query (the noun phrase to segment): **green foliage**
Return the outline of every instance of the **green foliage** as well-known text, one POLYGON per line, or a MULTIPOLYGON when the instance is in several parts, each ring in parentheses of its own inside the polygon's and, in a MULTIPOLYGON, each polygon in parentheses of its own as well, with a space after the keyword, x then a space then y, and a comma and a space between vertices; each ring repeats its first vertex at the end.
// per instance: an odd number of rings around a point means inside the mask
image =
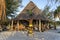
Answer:
POLYGON ((17 8, 21 5, 19 3, 23 2, 22 1, 16 0, 5 0, 6 2, 6 15, 12 17, 11 13, 12 14, 16 14, 17 10, 17 8))
POLYGON ((58 6, 54 13, 56 13, 60 12, 60 6, 58 6))
POLYGON ((49 4, 50 1, 53 5, 54 2, 56 5, 56 3, 60 3, 60 0, 47 0, 49 4))
POLYGON ((57 20, 56 25, 60 25, 60 21, 58 21, 57 20))
POLYGON ((53 20, 53 11, 50 12, 49 9, 50 11, 50 6, 46 5, 42 13, 43 13, 43 15, 47 18, 51 20, 53 20))
POLYGON ((55 11, 54 10, 54 15, 57 16, 58 16, 60 11, 60 7, 59 5, 55 11))
POLYGON ((52 15, 51 14, 49 11, 50 7, 46 5, 42 13, 43 13, 44 16, 48 18, 52 15))
POLYGON ((48 14, 50 7, 47 5, 46 5, 43 11, 45 14, 48 14))
POLYGON ((32 14, 32 10, 27 10, 27 14, 31 15, 32 14))
POLYGON ((33 11, 29 10, 29 14, 32 14, 32 12, 33 11))

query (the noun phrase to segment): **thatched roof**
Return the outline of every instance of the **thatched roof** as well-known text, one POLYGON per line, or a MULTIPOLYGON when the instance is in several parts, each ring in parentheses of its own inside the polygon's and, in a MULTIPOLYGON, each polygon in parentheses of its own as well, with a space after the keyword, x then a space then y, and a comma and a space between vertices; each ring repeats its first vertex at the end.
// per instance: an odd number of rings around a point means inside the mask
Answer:
POLYGON ((33 18, 34 19, 39 20, 37 19, 45 20, 47 18, 45 17, 41 14, 42 12, 31 0, 29 3, 25 8, 15 19, 16 20, 25 20, 33 18), (28 12, 27 14, 27 10, 32 10, 32 14, 31 16, 28 12))
POLYGON ((16 20, 25 20, 32 19, 30 18, 36 19, 37 15, 36 15, 33 13, 32 15, 25 13, 23 13, 19 15, 20 16, 15 19, 16 20))
POLYGON ((29 10, 33 10, 31 11, 36 14, 41 13, 41 11, 31 0, 24 9, 20 14, 22 13, 26 13, 28 9, 29 10))

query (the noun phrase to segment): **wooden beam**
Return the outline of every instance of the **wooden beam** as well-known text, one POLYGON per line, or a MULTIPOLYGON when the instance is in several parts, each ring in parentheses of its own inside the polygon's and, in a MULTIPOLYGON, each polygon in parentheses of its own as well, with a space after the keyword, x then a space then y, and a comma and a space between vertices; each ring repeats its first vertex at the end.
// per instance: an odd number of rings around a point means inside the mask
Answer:
POLYGON ((11 25, 11 30, 13 30, 13 19, 11 25))
POLYGON ((19 21, 17 21, 17 22, 18 32, 19 30, 19 21))
POLYGON ((9 22, 8 26, 9 32, 11 27, 10 23, 9 22))
POLYGON ((56 23, 54 21, 54 28, 56 31, 56 23))
POLYGON ((48 30, 49 28, 49 22, 48 24, 48 30))
POLYGON ((39 30, 41 33, 41 20, 39 20, 39 30))

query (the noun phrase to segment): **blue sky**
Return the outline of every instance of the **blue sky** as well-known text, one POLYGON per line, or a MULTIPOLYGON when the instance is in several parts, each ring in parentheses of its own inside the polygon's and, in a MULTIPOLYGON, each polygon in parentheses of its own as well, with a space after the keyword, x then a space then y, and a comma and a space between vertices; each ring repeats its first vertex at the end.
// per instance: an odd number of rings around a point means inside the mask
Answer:
MULTIPOLYGON (((42 0, 36 1, 38 0, 32 0, 36 6, 40 8, 41 9, 45 8, 43 7, 48 3, 44 0, 40 1, 42 0)), ((28 0, 23 0, 22 5, 25 6, 31 1, 28 0)))
MULTIPOLYGON (((47 0, 32 0, 37 7, 42 10, 43 10, 47 3, 48 3, 47 0)), ((21 12, 26 6, 30 1, 31 0, 22 0, 22 3, 23 7, 21 7, 23 8, 19 7, 19 12, 21 12)), ((59 3, 57 4, 52 5, 51 9, 50 8, 50 12, 52 10, 55 10, 58 5, 60 5, 59 3)))

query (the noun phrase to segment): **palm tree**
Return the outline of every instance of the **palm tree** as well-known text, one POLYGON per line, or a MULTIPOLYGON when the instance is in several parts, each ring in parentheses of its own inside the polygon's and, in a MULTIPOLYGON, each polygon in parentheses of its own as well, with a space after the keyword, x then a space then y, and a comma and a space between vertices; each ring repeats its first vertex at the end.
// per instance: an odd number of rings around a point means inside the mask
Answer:
POLYGON ((0 20, 3 21, 6 19, 6 10, 5 12, 6 8, 5 0, 1 0, 0 3, 0 20))
POLYGON ((0 22, 0 26, 3 26, 1 24, 6 25, 6 24, 8 21, 7 20, 7 16, 11 16, 12 18, 11 14, 15 14, 15 11, 18 11, 15 9, 19 8, 17 7, 21 5, 19 4, 23 1, 21 0, 0 0, 0 22))
POLYGON ((22 0, 5 0, 6 2, 6 15, 7 17, 11 17, 14 18, 12 17, 16 15, 16 12, 18 12, 17 8, 20 6, 21 6, 21 4, 22 0))

